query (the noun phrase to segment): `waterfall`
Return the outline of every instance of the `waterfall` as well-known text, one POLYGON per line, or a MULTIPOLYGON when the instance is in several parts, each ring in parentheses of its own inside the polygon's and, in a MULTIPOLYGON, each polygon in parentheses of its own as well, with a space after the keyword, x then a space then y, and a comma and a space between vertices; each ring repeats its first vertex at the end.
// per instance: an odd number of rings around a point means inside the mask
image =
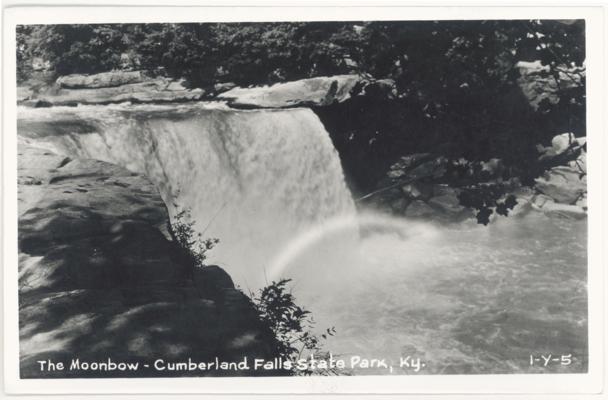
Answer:
POLYGON ((180 209, 190 208, 196 229, 206 237, 219 237, 220 243, 209 253, 209 262, 223 266, 238 283, 253 288, 263 284, 270 260, 292 239, 309 229, 331 218, 354 215, 355 209, 351 194, 346 186, 338 154, 321 122, 310 109, 239 111, 199 104, 174 106, 104 106, 58 107, 47 109, 19 109, 18 132, 21 139, 70 157, 93 158, 121 165, 134 172, 146 175, 157 187, 172 216, 180 209))

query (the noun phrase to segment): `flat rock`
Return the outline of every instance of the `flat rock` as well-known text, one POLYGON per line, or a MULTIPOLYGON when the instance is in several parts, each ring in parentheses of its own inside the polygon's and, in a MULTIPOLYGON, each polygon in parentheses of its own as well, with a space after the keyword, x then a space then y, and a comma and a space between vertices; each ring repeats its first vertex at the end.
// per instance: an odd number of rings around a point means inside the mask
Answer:
POLYGON ((554 217, 559 217, 571 219, 582 219, 586 218, 587 214, 585 210, 581 207, 577 205, 562 204, 554 202, 547 202, 542 208, 542 210, 546 215, 554 217))
POLYGON ((107 72, 89 75, 79 74, 73 74, 60 77, 55 81, 60 87, 70 89, 93 88, 103 88, 120 86, 125 84, 140 83, 149 80, 144 71, 110 71, 107 72))
POLYGON ((48 90, 30 101, 36 101, 51 106, 89 104, 105 104, 126 102, 141 103, 174 102, 194 101, 201 99, 204 94, 203 89, 187 89, 181 82, 162 79, 148 81, 139 83, 133 83, 110 87, 74 89, 66 89, 62 88, 55 90, 48 90))
POLYGON ((328 77, 319 77, 275 84, 271 86, 262 86, 247 88, 238 87, 221 93, 217 97, 228 101, 231 106, 245 108, 280 108, 304 106, 323 106, 343 102, 351 97, 351 92, 362 79, 357 75, 339 75, 328 77))

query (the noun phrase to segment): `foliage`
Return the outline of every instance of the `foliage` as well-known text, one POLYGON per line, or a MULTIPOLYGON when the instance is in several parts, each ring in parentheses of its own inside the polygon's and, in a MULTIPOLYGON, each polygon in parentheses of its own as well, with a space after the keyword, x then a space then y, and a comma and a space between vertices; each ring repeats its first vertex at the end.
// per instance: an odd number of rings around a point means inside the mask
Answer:
MULTIPOLYGON (((327 359, 330 355, 322 350, 322 341, 335 334, 335 328, 327 328, 322 335, 318 336, 312 332, 315 323, 309 311, 304 309, 296 304, 294 296, 287 290, 287 284, 292 280, 288 279, 282 279, 277 282, 274 282, 259 290, 258 294, 251 294, 251 298, 262 323, 271 330, 276 341, 278 353, 281 359, 290 361, 294 364, 299 360, 313 355, 316 359, 327 359)), ((335 369, 309 369, 295 369, 293 373, 307 375, 317 374, 330 375, 336 375, 342 372, 335 369)))
POLYGON ((197 233, 194 228, 195 222, 191 219, 191 209, 185 209, 178 212, 173 218, 170 227, 171 235, 176 242, 186 253, 190 259, 192 265, 196 267, 201 268, 205 266, 205 261, 207 257, 207 252, 211 250, 220 240, 216 238, 211 238, 203 239, 202 233, 197 233))

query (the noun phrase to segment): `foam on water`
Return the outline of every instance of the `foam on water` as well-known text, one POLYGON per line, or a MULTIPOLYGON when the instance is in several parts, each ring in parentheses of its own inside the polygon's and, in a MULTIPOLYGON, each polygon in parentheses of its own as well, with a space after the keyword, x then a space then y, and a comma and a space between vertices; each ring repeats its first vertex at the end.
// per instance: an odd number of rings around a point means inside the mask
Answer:
MULTIPOLYGON (((587 366, 586 222, 552 219, 540 214, 531 214, 524 218, 503 218, 486 227, 470 222, 447 227, 380 216, 371 214, 359 219, 360 240, 353 241, 351 235, 352 222, 339 221, 323 232, 319 230, 303 234, 291 253, 280 262, 280 274, 295 279, 294 293, 300 302, 308 306, 321 329, 334 326, 339 334, 329 340, 327 347, 347 360, 354 356, 392 360, 393 365, 398 366, 401 357, 419 357, 427 363, 422 373, 465 373, 582 372, 587 366), (529 354, 557 354, 572 354, 572 364, 568 366, 552 365, 547 368, 529 365, 529 354)), ((391 373, 385 369, 358 369, 355 373, 391 373)), ((414 373, 410 368, 395 368, 393 373, 414 373)))

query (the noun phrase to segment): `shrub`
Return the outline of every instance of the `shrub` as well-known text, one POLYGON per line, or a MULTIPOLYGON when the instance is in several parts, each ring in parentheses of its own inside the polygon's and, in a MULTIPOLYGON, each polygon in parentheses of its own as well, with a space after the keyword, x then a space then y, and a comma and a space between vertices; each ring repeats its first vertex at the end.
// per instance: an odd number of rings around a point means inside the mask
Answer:
MULTIPOLYGON (((250 293, 250 298, 261 322, 272 334, 278 355, 281 359, 290 361, 295 364, 299 360, 313 355, 317 360, 328 359, 330 354, 322 349, 322 342, 335 334, 335 327, 328 328, 320 335, 316 335, 312 330, 315 324, 310 312, 296 304, 294 296, 286 288, 291 279, 282 279, 259 290, 258 294, 250 293)), ((198 232, 194 228, 195 223, 191 216, 191 211, 188 207, 176 213, 170 224, 170 234, 179 247, 184 251, 194 268, 204 268, 208 252, 220 241, 216 238, 203 239, 203 234, 198 232)), ((293 374, 306 375, 318 374, 325 375, 336 375, 344 373, 335 369, 292 369, 293 374)), ((179 205, 173 204, 178 209, 179 205)))
MULTIPOLYGON (((282 279, 278 282, 274 281, 260 290, 257 294, 251 293, 251 299, 262 323, 270 329, 274 336, 279 355, 283 360, 290 361, 295 364, 299 360, 313 356, 318 359, 329 359, 329 352, 323 350, 323 341, 336 333, 335 327, 327 328, 321 336, 313 333, 315 323, 309 311, 297 305, 293 294, 287 291, 287 285, 292 279, 282 279)), ((336 375, 345 373, 334 368, 326 369, 309 369, 294 369, 293 373, 297 375, 336 375)))
POLYGON ((194 228, 195 222, 192 220, 190 208, 179 211, 174 217, 170 226, 171 235, 176 242, 188 255, 195 267, 201 268, 205 266, 205 261, 207 257, 207 252, 211 250, 220 240, 216 238, 210 238, 204 239, 202 233, 197 233, 194 228))

